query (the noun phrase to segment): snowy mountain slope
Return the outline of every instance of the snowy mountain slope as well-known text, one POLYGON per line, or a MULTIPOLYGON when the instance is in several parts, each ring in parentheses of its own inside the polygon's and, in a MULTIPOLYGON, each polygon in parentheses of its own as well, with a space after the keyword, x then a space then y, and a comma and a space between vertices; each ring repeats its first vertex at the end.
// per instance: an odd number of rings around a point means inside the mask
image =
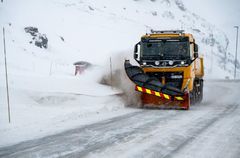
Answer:
MULTIPOLYGON (((206 58, 206 72, 210 72, 212 59, 216 67, 231 69, 233 64, 233 57, 227 54, 227 49, 229 41, 226 35, 222 31, 199 16, 189 11, 180 0, 160 0, 156 1, 140 0, 129 0, 117 1, 113 3, 109 0, 96 1, 94 0, 87 1, 81 0, 67 0, 59 2, 55 0, 47 1, 35 1, 25 0, 23 1, 8 1, 1 4, 0 14, 3 15, 0 22, 6 28, 7 34, 7 42, 10 68, 17 67, 31 72, 37 71, 48 72, 52 63, 55 65, 63 65, 71 67, 71 65, 74 61, 85 60, 101 65, 106 62, 111 54, 122 51, 127 51, 131 57, 133 45, 139 40, 140 36, 151 29, 183 29, 187 32, 193 33, 200 46, 200 51, 206 58), (40 49, 29 43, 31 37, 24 32, 24 27, 33 26, 38 28, 40 32, 45 33, 49 40, 49 45, 48 49, 40 49), (213 57, 211 57, 211 44, 213 47, 213 57), (41 66, 46 64, 45 68, 41 66)), ((58 69, 64 69, 63 66, 58 69)))

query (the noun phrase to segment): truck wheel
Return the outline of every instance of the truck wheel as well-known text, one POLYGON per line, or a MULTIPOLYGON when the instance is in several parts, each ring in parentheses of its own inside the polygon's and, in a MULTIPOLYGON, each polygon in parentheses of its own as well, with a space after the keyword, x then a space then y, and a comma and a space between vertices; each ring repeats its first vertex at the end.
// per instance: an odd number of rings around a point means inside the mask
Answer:
POLYGON ((200 80, 200 86, 199 91, 200 95, 199 93, 199 99, 198 101, 200 104, 203 98, 203 80, 200 80))
POLYGON ((194 105, 196 102, 196 98, 197 100, 196 95, 196 88, 194 86, 194 88, 190 94, 190 101, 191 105, 194 105))
POLYGON ((192 90, 191 95, 191 104, 201 103, 200 102, 202 101, 203 95, 203 80, 201 79, 196 79, 194 82, 193 92, 192 90))

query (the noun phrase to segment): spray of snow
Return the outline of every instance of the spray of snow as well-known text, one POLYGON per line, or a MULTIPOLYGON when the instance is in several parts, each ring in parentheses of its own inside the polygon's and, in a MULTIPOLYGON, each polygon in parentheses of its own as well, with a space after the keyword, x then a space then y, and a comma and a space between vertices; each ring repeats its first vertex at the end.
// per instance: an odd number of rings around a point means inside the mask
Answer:
POLYGON ((116 89, 120 89, 122 92, 121 96, 125 104, 125 106, 135 107, 139 107, 141 104, 140 94, 134 90, 135 86, 134 88, 135 85, 130 81, 125 72, 124 65, 124 61, 127 59, 131 59, 131 61, 133 61, 132 56, 132 52, 130 51, 125 51, 123 52, 117 53, 113 53, 109 59, 109 62, 105 62, 108 63, 104 66, 106 67, 105 71, 106 70, 101 81, 101 83, 109 85, 116 89))

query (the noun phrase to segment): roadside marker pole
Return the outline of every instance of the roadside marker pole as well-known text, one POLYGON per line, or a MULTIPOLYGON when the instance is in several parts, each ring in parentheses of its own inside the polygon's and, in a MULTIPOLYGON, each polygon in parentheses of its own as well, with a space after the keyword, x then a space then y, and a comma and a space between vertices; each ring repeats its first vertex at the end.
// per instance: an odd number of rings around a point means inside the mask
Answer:
POLYGON ((9 123, 11 123, 11 119, 10 108, 9 95, 8 80, 8 76, 7 65, 6 50, 5 35, 5 30, 3 26, 3 37, 4 51, 5 65, 5 69, 6 81, 6 85, 7 97, 8 111, 8 117, 9 123))
POLYGON ((49 76, 53 75, 52 74, 52 70, 53 62, 51 60, 50 67, 49 76))
POLYGON ((110 56, 110 73, 111 77, 110 75, 111 79, 111 87, 113 90, 113 84, 112 86, 113 82, 112 79, 113 81, 112 74, 112 61, 110 56))
POLYGON ((237 57, 238 43, 238 32, 239 26, 234 26, 234 29, 235 27, 237 32, 236 33, 236 47, 235 58, 235 62, 234 66, 235 64, 234 75, 234 79, 236 79, 237 74, 236 76, 237 62, 237 57))

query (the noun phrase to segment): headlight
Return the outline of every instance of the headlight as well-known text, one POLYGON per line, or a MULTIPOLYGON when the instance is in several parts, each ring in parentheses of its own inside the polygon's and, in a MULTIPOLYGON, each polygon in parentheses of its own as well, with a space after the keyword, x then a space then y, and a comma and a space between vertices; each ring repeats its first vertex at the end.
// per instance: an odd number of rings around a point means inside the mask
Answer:
POLYGON ((143 65, 146 65, 146 62, 143 62, 143 65))
POLYGON ((171 78, 174 79, 181 79, 182 77, 182 75, 172 75, 171 78))
POLYGON ((169 63, 169 65, 173 65, 173 61, 170 60, 169 63))
POLYGON ((181 61, 181 65, 184 65, 186 63, 183 61, 181 61))
POLYGON ((161 63, 159 61, 155 61, 155 65, 159 65, 161 63))

